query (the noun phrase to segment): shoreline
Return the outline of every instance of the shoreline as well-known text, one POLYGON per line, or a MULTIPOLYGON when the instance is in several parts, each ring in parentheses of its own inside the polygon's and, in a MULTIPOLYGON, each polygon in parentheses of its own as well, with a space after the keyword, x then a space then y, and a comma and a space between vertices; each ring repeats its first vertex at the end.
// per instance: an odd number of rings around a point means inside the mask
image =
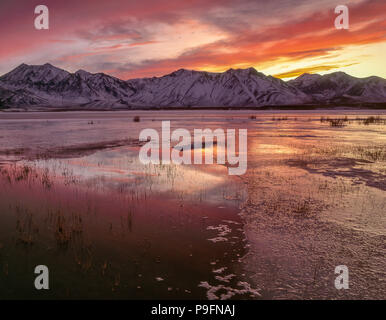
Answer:
POLYGON ((386 110, 386 102, 384 103, 366 103, 350 105, 322 105, 316 104, 312 105, 295 105, 261 106, 227 107, 190 106, 145 107, 132 107, 124 108, 120 107, 114 108, 94 108, 77 106, 71 107, 72 106, 64 107, 43 107, 25 108, 21 107, 0 109, 0 112, 8 113, 29 112, 72 112, 77 111, 100 112, 139 111, 164 111, 162 110, 170 111, 205 110, 216 111, 220 110, 227 111, 273 111, 292 111, 315 110, 386 110))

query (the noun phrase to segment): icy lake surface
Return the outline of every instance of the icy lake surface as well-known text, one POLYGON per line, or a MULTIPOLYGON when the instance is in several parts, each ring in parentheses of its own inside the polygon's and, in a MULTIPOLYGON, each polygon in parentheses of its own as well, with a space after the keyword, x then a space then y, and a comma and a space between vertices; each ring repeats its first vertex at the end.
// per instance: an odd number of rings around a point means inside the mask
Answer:
POLYGON ((44 296, 59 298, 193 298, 213 299, 338 298, 385 298, 384 273, 384 242, 386 235, 386 126, 382 119, 386 119, 386 112, 378 110, 317 110, 309 111, 144 111, 110 112, 0 113, 0 286, 0 298, 37 298, 30 284, 33 279, 33 266, 46 263, 53 276, 53 290, 44 296), (248 129, 248 172, 240 177, 229 176, 224 165, 144 165, 138 161, 139 145, 135 142, 143 128, 161 129, 161 121, 170 120, 172 129, 248 129), (348 292, 337 292, 334 286, 334 265, 345 264, 351 267, 353 288, 348 292))

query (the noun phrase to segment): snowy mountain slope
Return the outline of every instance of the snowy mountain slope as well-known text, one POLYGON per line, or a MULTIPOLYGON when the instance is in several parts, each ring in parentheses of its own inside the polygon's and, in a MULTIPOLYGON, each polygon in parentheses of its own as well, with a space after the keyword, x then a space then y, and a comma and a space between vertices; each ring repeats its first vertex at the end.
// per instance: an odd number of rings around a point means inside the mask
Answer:
POLYGON ((379 77, 357 78, 349 75, 343 72, 335 72, 324 76, 313 74, 305 74, 294 80, 289 81, 288 83, 302 91, 306 94, 311 96, 315 102, 328 103, 345 101, 360 102, 386 102, 386 80, 379 77))
POLYGON ((276 78, 266 76, 252 68, 247 69, 239 69, 235 70, 231 69, 223 73, 213 73, 196 71, 192 71, 181 69, 168 75, 158 78, 152 78, 127 81, 136 88, 136 92, 131 98, 132 103, 139 105, 146 105, 150 103, 161 106, 224 106, 235 107, 252 106, 273 105, 294 104, 307 102, 308 96, 297 89, 276 78))
POLYGON ((33 106, 44 105, 48 103, 48 101, 40 97, 30 93, 22 89, 17 89, 11 90, 5 87, 0 83, 0 108, 6 108, 14 106, 33 106))
POLYGON ((77 106, 91 108, 140 108, 163 107, 250 107, 315 104, 323 104, 345 102, 386 102, 386 80, 378 77, 372 77, 360 79, 352 77, 342 72, 338 72, 327 75, 305 74, 294 80, 286 82, 271 76, 266 76, 252 68, 246 69, 231 69, 222 73, 214 73, 181 69, 165 76, 124 81, 102 73, 93 74, 82 70, 71 73, 48 64, 40 65, 29 65, 23 64, 10 72, 0 77, 0 107, 60 107, 77 106))
MULTIPOLYGON (((134 92, 128 83, 113 77, 101 73, 93 74, 80 70, 72 74, 68 72, 48 64, 40 66, 30 66, 23 64, 0 78, 0 85, 7 89, 15 92, 18 94, 17 90, 23 90, 23 94, 33 97, 39 97, 42 101, 41 105, 60 106, 83 104, 98 101, 102 101, 109 105, 113 105, 118 102, 123 98, 127 98, 134 92)), ((20 97, 20 102, 14 105, 21 106, 26 102, 20 97)), ((15 97, 12 102, 17 102, 19 99, 15 97)))

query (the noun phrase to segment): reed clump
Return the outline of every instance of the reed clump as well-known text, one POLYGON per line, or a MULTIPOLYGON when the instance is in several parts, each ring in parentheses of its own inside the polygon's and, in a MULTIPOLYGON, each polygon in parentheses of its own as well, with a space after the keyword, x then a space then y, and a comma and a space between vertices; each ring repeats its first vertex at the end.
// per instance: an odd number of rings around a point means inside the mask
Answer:
POLYGON ((342 118, 334 118, 326 117, 322 116, 320 119, 321 124, 326 122, 329 123, 331 127, 343 127, 347 124, 354 124, 352 123, 363 125, 386 125, 386 119, 385 119, 380 116, 369 116, 365 118, 358 117, 354 118, 348 118, 348 116, 346 116, 342 118))

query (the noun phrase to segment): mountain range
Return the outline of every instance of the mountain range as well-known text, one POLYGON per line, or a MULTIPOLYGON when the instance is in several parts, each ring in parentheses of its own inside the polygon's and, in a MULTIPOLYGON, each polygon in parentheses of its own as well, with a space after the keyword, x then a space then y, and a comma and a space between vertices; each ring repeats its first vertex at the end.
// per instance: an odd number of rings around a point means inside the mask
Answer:
POLYGON ((182 108, 197 107, 231 107, 235 108, 252 107, 270 107, 318 105, 322 106, 339 105, 353 105, 386 103, 386 80, 375 76, 364 78, 353 77, 343 72, 336 72, 326 75, 304 74, 294 80, 286 81, 258 72, 254 68, 242 69, 231 69, 222 73, 215 73, 182 69, 161 77, 134 79, 125 81, 102 73, 92 73, 82 70, 71 73, 49 64, 33 65, 22 64, 8 73, 0 77, 0 108, 17 108, 30 109, 44 107, 98 109, 136 109, 178 107, 182 108))

